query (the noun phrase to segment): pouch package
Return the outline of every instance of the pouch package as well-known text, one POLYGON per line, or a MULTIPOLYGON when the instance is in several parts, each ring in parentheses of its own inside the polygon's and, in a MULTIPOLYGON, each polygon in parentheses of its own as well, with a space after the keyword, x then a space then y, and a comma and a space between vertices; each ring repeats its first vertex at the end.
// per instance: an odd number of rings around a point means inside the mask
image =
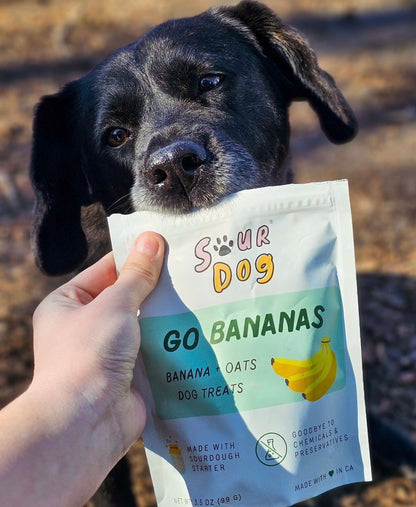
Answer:
POLYGON ((285 506, 307 499, 344 484, 371 480, 370 462, 364 400, 356 282, 350 205, 346 180, 270 187, 239 192, 226 198, 214 207, 182 215, 169 215, 147 211, 109 217, 109 224, 117 266, 122 266, 137 235, 146 230, 158 231, 167 241, 167 256, 158 286, 141 307, 139 318, 142 343, 134 380, 145 399, 147 407, 147 422, 143 439, 159 507, 225 505, 250 507, 285 506))

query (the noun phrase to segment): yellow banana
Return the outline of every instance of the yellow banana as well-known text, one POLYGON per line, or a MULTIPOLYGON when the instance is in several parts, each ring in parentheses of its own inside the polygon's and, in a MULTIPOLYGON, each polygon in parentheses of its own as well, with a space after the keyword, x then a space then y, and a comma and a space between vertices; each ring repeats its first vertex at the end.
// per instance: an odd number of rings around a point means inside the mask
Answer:
POLYGON ((304 360, 300 360, 281 358, 272 358, 271 364, 275 372, 280 376, 287 378, 300 373, 305 372, 309 370, 319 361, 320 355, 320 350, 315 355, 310 358, 304 360))
POLYGON ((335 353, 331 350, 329 350, 328 358, 326 362, 325 367, 318 378, 306 388, 302 395, 306 400, 311 401, 316 401, 320 399, 330 388, 334 382, 336 377, 337 371, 337 362, 335 353))
POLYGON ((289 388, 295 392, 302 393, 303 397, 310 401, 315 401, 321 398, 329 389, 332 385, 336 377, 337 367, 336 357, 329 344, 331 339, 325 336, 321 341, 321 347, 311 358, 304 360, 298 360, 282 358, 272 358, 272 367, 277 374, 285 378, 286 383, 289 388))
POLYGON ((307 387, 317 379, 320 375, 322 371, 326 364, 328 352, 327 349, 320 352, 319 359, 311 368, 304 372, 299 373, 295 375, 290 376, 286 379, 286 383, 289 388, 295 392, 303 393, 307 387))

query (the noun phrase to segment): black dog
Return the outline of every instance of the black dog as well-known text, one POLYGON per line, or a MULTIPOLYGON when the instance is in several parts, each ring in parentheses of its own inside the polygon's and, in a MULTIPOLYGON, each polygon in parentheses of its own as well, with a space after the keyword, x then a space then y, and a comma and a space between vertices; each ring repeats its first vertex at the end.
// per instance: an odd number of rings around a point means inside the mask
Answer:
POLYGON ((60 93, 43 98, 36 112, 31 176, 36 193, 36 203, 33 239, 38 264, 48 274, 60 274, 77 268, 87 256, 88 246, 81 222, 81 207, 100 202, 106 213, 123 212, 147 208, 181 213, 213 204, 225 195, 244 189, 292 182, 292 174, 286 162, 289 140, 288 107, 294 100, 307 100, 318 115, 323 131, 332 142, 341 143, 353 139, 357 127, 353 114, 331 77, 319 67, 315 55, 297 32, 287 26, 268 8, 255 2, 243 2, 236 6, 213 9, 197 17, 172 21, 160 25, 143 38, 119 50, 84 77, 67 85, 60 93))
MULTIPOLYGON (((293 29, 287 26, 266 6, 245 0, 236 6, 213 9, 193 18, 170 21, 157 27, 143 38, 119 50, 84 77, 67 85, 59 94, 44 97, 36 111, 31 176, 36 194, 33 234, 33 243, 38 264, 43 271, 53 275, 72 271, 82 264, 100 239, 86 240, 86 230, 92 226, 82 219, 81 209, 97 202, 106 214, 117 212, 126 213, 139 209, 155 209, 165 212, 185 213, 193 209, 211 205, 226 195, 244 189, 292 182, 292 174, 287 161, 289 141, 288 109, 292 101, 307 100, 318 116, 323 130, 331 142, 342 143, 351 140, 357 131, 355 118, 332 78, 318 66, 315 55, 301 36, 293 29)), ((118 485, 126 476, 119 473, 122 462, 113 475, 119 493, 127 489, 118 485)), ((104 248, 109 248, 108 235, 104 229, 104 248)), ((131 498, 118 500, 122 506, 130 505, 131 498)), ((111 504, 118 505, 114 496, 111 504)))

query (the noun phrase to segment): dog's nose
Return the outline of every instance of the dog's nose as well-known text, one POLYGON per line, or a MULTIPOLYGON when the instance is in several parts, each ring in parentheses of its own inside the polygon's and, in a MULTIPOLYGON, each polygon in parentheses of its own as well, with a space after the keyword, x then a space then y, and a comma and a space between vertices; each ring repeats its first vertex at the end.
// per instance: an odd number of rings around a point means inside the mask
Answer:
POLYGON ((149 157, 146 164, 147 176, 150 182, 155 185, 162 185, 168 188, 173 187, 178 179, 186 189, 189 189, 193 184, 199 169, 207 161, 207 153, 203 145, 192 141, 187 140, 176 142, 161 148, 152 153, 149 157))

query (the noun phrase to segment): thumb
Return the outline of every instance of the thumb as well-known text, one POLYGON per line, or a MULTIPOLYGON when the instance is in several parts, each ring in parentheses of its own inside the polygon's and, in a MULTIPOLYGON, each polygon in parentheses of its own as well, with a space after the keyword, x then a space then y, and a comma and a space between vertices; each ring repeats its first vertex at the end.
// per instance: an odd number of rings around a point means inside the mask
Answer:
POLYGON ((124 307, 128 306, 132 311, 136 312, 144 300, 155 287, 157 283, 162 268, 164 253, 164 240, 160 235, 153 232, 144 232, 136 240, 113 288, 119 293, 113 295, 114 300, 120 295, 124 307))

